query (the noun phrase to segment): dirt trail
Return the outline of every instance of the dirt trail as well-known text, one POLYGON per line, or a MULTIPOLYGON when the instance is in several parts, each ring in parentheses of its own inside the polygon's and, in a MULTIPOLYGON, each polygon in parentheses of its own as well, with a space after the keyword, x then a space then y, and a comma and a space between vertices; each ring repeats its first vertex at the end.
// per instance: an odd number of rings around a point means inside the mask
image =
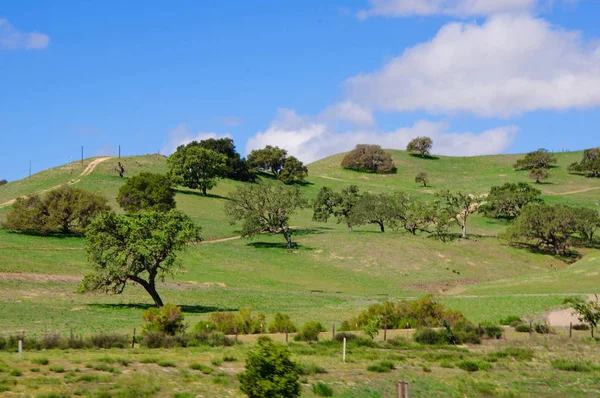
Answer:
POLYGON ((559 193, 549 192, 547 193, 550 194, 560 196, 577 194, 582 193, 584 193, 600 189, 600 187, 591 187, 589 188, 588 188, 577 190, 559 193))
MULTIPOLYGON (((88 175, 93 172, 97 165, 113 157, 103 157, 94 160, 87 166, 79 176, 79 177, 83 177, 88 175)), ((56 189, 60 187, 65 184, 61 184, 43 190, 35 193, 39 195, 56 189)), ((0 204, 0 208, 12 205, 16 202, 16 199, 13 199, 6 202, 0 204)), ((72 180, 68 182, 67 181, 66 185, 73 185, 80 182, 80 179, 72 180)))
MULTIPOLYGON (((554 326, 568 326, 572 323, 573 325, 581 323, 576 315, 574 315, 574 311, 572 308, 568 308, 550 312, 547 316, 546 319, 549 325, 554 326)), ((587 296, 590 301, 595 299, 595 295, 591 294, 587 296)))
POLYGON ((28 281, 51 282, 77 282, 81 281, 82 277, 70 275, 45 274, 27 273, 5 272, 0 272, 0 280, 17 280, 28 281))

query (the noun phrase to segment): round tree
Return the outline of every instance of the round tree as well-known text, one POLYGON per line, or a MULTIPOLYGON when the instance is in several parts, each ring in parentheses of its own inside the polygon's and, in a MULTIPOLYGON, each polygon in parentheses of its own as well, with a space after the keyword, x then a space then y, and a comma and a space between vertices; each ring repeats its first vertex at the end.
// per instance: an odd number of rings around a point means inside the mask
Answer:
POLYGON ((175 193, 171 186, 171 182, 169 178, 163 175, 145 172, 136 176, 129 178, 125 184, 120 188, 117 201, 124 210, 129 213, 133 213, 143 211, 160 211, 164 212, 169 210, 175 208, 175 193))
POLYGON ((425 157, 429 155, 433 144, 433 140, 429 137, 417 137, 410 141, 406 149, 409 152, 414 152, 418 153, 421 157, 425 157))

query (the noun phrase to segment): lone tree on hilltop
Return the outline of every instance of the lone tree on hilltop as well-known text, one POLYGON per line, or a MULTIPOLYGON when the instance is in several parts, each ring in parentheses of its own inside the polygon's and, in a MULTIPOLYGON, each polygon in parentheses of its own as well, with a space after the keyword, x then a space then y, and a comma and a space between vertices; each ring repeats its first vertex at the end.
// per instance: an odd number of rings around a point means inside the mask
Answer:
POLYGON ((7 184, 9 182, 5 179, 1 179, 3 180, 0 180, 0 186, 7 184))
POLYGON ((118 294, 122 293, 128 282, 134 282, 142 286, 152 298, 157 307, 163 307, 163 302, 156 289, 156 280, 164 281, 165 277, 173 275, 183 267, 176 254, 189 244, 200 241, 200 229, 190 218, 180 211, 174 209, 167 212, 150 212, 127 216, 118 215, 113 212, 104 212, 89 225, 86 235, 86 249, 93 271, 86 275, 79 288, 79 292, 96 291, 118 294))
POLYGON ((542 148, 536 151, 528 153, 521 159, 517 160, 513 167, 517 170, 546 169, 552 165, 557 163, 556 157, 547 150, 542 148))
POLYGON ((142 211, 167 211, 176 207, 175 193, 171 186, 172 184, 169 178, 163 175, 145 172, 128 179, 126 183, 120 187, 117 199, 118 204, 127 212, 132 213, 142 211))
POLYGON ((269 171, 278 179, 280 173, 284 166, 287 155, 287 151, 278 147, 274 147, 268 144, 265 148, 251 151, 248 155, 248 160, 252 166, 264 171, 269 171))
POLYGON ((352 224, 350 217, 352 210, 360 198, 359 188, 355 185, 351 185, 342 189, 341 192, 337 193, 327 187, 322 187, 313 203, 313 221, 327 222, 330 216, 335 216, 338 223, 345 222, 349 231, 352 231, 352 224))
POLYGON ((373 145, 359 144, 352 151, 345 155, 342 161, 341 166, 346 169, 362 172, 378 173, 383 174, 387 174, 396 172, 396 167, 390 154, 386 152, 378 145, 373 145))
POLYGON ((425 172, 420 172, 416 175, 415 180, 416 181, 414 182, 423 184, 423 187, 427 187, 428 181, 428 174, 425 172))
POLYGON ((169 169, 168 174, 172 181, 186 187, 193 189, 201 189, 204 196, 207 196, 207 191, 215 187, 218 179, 224 177, 226 172, 226 156, 212 150, 206 149, 196 145, 192 146, 187 146, 181 145, 167 160, 167 165, 169 169))
POLYGON ((238 186, 225 205, 225 211, 231 223, 242 222, 242 236, 247 237, 253 236, 263 232, 280 233, 284 236, 289 249, 293 247, 292 238, 292 232, 289 225, 289 220, 296 210, 306 206, 306 202, 298 188, 287 186, 281 183, 263 182, 258 184, 238 186))
POLYGON ((11 211, 7 216, 6 227, 13 230, 26 233, 53 234, 57 233, 83 235, 87 227, 98 214, 109 209, 107 201, 103 196, 65 185, 49 192, 44 196, 34 195, 17 199, 11 211))
POLYGON ((534 181, 536 182, 534 183, 540 184, 545 180, 549 178, 549 174, 547 170, 543 168, 534 168, 530 170, 529 178, 534 181))
POLYGON ((234 142, 231 138, 219 138, 221 139, 210 138, 199 142, 193 141, 186 146, 198 146, 221 154, 227 156, 225 177, 239 181, 255 181, 256 177, 254 173, 250 170, 248 161, 240 156, 235 147, 234 142))
POLYGON ((488 217, 497 218, 513 218, 519 216, 522 209, 527 205, 531 203, 543 203, 541 196, 542 192, 529 184, 523 182, 515 183, 508 182, 501 186, 493 186, 490 191, 486 199, 486 203, 479 208, 479 212, 488 217))
POLYGON ((433 140, 429 137, 418 137, 411 140, 408 144, 406 150, 409 152, 418 153, 421 157, 425 157, 429 155, 433 145, 433 140))

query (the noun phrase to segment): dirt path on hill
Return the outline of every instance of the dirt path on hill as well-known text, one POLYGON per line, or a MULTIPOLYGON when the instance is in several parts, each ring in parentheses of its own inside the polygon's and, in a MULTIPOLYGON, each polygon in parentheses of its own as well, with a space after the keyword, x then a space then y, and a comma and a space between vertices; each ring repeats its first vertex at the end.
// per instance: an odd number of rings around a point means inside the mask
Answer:
MULTIPOLYGON (((87 166, 79 176, 79 177, 83 177, 88 175, 93 172, 97 165, 113 157, 103 157, 94 160, 87 166)), ((35 193, 39 195, 56 189, 64 185, 66 184, 60 184, 43 190, 35 193)), ((6 202, 0 204, 0 208, 12 205, 16 202, 16 199, 13 199, 6 202)), ((80 182, 80 179, 72 180, 68 182, 67 181, 66 185, 73 185, 80 182)))
POLYGON ((600 187, 592 187, 588 188, 560 193, 548 192, 548 194, 560 196, 577 194, 582 193, 584 193, 600 189, 600 187))
POLYGON ((320 175, 316 176, 322 178, 336 181, 347 182, 346 180, 341 179, 328 176, 322 175, 320 175))
POLYGON ((49 282, 81 282, 82 277, 70 275, 45 274, 29 273, 3 272, 0 272, 0 280, 17 280, 26 281, 49 282))

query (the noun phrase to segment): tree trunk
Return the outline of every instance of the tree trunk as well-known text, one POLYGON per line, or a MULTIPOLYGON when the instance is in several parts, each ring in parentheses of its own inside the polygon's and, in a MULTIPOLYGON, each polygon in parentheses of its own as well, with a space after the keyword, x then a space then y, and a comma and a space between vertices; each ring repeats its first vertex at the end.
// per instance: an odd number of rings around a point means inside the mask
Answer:
POLYGON ((149 284, 144 284, 143 286, 147 292, 148 292, 154 301, 156 306, 160 308, 161 307, 163 306, 163 302, 158 293, 156 290, 154 283, 147 283, 149 284))
POLYGON ((380 228, 380 230, 382 233, 385 232, 384 223, 382 222, 376 222, 379 224, 380 228))
POLYGON ((203 196, 207 196, 207 190, 206 186, 203 186, 202 189, 203 196))
POLYGON ((347 223, 347 227, 349 232, 352 232, 353 230, 353 228, 351 224, 349 223, 347 223))
POLYGON ((467 238, 467 228, 466 217, 461 224, 462 238, 467 238))
POLYGON ((292 249, 293 245, 292 241, 291 236, 285 228, 281 228, 283 229, 281 231, 286 240, 288 249, 292 249))
POLYGON ((594 337, 594 326, 592 325, 590 325, 591 334, 592 340, 594 337))

